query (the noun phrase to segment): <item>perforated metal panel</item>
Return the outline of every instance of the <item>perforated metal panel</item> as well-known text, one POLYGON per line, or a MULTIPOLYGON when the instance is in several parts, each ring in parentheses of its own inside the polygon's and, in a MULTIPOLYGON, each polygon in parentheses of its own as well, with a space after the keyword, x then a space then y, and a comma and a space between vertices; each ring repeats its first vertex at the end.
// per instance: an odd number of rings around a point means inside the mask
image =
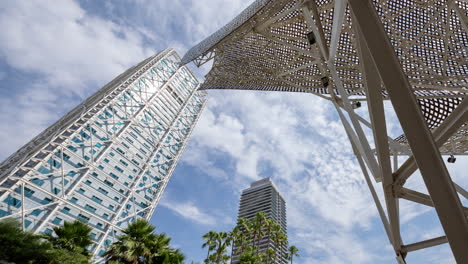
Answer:
MULTIPOLYGON (((327 98, 335 88, 334 80, 330 77, 330 87, 324 87, 320 78, 329 77, 327 60, 322 58, 318 44, 310 44, 307 36, 312 30, 306 23, 306 15, 301 8, 307 3, 299 0, 286 0, 272 1, 258 0, 227 25, 191 49, 182 59, 182 63, 194 61, 198 66, 214 58, 213 68, 206 76, 206 80, 200 89, 231 89, 300 92, 308 92, 327 98)), ((398 56, 403 69, 407 75, 428 125, 432 129, 437 128, 466 96, 468 89, 468 35, 466 26, 468 3, 461 1, 413 1, 383 0, 374 2, 377 11, 398 56)), ((346 91, 352 100, 365 100, 366 95, 362 75, 362 70, 357 56, 354 31, 349 10, 346 6, 344 13, 343 26, 338 33, 336 55, 331 63, 336 69, 346 91)), ((329 49, 332 42, 335 1, 329 0, 313 1, 316 6, 323 37, 329 49)), ((385 89, 381 95, 388 100, 385 89)))

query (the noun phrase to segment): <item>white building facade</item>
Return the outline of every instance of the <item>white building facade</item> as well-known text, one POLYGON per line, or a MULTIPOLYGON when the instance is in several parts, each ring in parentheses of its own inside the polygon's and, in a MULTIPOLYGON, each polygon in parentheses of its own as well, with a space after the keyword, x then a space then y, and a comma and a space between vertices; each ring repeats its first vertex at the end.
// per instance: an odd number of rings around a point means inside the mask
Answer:
POLYGON ((0 220, 7 218, 17 218, 22 224, 24 229, 41 233, 51 233, 54 226, 61 226, 63 222, 78 219, 87 223, 93 228, 92 235, 94 243, 89 249, 97 256, 102 255, 106 247, 111 244, 122 229, 137 218, 150 219, 206 102, 206 92, 197 90, 199 82, 186 66, 179 66, 180 57, 172 50, 165 50, 134 66, 105 86, 0 164, 0 220))

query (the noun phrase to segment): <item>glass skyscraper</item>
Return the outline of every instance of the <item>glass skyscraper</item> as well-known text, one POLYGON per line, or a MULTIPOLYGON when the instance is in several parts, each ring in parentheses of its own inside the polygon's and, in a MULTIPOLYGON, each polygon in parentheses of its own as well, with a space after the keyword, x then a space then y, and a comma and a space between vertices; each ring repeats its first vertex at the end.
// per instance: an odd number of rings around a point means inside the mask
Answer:
POLYGON ((0 165, 0 219, 18 218, 25 229, 36 232, 51 233, 54 226, 62 225, 64 221, 71 221, 78 219, 87 223, 93 228, 92 237, 95 243, 89 250, 98 256, 113 242, 120 231, 136 218, 150 219, 206 101, 206 92, 197 90, 199 82, 186 66, 179 66, 180 57, 172 50, 166 50, 147 59, 126 71, 75 108, 11 156, 0 165))

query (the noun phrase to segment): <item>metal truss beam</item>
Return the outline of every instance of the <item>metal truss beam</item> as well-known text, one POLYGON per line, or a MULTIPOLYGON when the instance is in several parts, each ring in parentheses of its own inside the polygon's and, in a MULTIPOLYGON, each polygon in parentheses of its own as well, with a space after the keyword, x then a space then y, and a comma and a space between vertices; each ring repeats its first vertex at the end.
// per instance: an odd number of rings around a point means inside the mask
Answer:
POLYGON ((355 18, 355 25, 362 35, 366 46, 370 53, 385 86, 388 92, 396 113, 407 138, 432 200, 457 262, 462 263, 468 263, 468 225, 461 204, 447 170, 443 162, 438 149, 427 126, 414 96, 412 88, 402 68, 374 7, 372 1, 347 0, 355 18))
POLYGON ((352 147, 354 153, 358 161, 371 194, 378 211, 380 217, 383 224, 388 238, 391 244, 393 245, 392 233, 388 219, 381 204, 377 194, 370 179, 369 174, 359 150, 358 147, 360 143, 357 139, 357 137, 336 103, 334 103, 336 109, 338 113, 344 127, 347 135, 352 147))
POLYGON ((405 245, 401 249, 405 252, 409 252, 418 250, 443 244, 446 243, 447 243, 447 237, 445 236, 442 236, 435 238, 419 242, 411 244, 405 245))
POLYGON ((346 7, 346 0, 335 0, 334 7, 333 19, 333 23, 330 44, 330 50, 329 61, 332 62, 335 60, 336 53, 338 48, 338 44, 341 34, 344 18, 344 14, 346 7))
MULTIPOLYGON (((421 204, 432 207, 434 207, 434 205, 429 195, 422 193, 403 187, 401 189, 397 191, 397 196, 404 199, 421 204)), ((468 215, 468 209, 467 207, 463 207, 464 212, 468 215)))
MULTIPOLYGON (((358 142, 357 147, 376 180, 381 181, 380 175, 378 172, 378 165, 369 143, 361 126, 354 113, 352 105, 345 90, 342 82, 333 63, 325 63, 331 75, 336 87, 344 108, 348 114, 355 132, 356 132, 358 142)), ((322 28, 316 7, 313 1, 308 1, 306 6, 302 9, 307 26, 313 30, 318 36, 322 36, 323 31, 322 28)), ((328 58, 328 46, 326 46, 326 42, 324 37, 319 37, 317 40, 321 50, 323 59, 328 58)), ((319 67, 324 75, 326 71, 323 67, 319 67)), ((330 94, 335 94, 329 86, 330 94)), ((336 102, 337 98, 334 99, 336 102)))
MULTIPOLYGON (((458 106, 444 121, 439 127, 435 129, 432 135, 435 141, 437 146, 440 147, 454 134, 461 125, 468 122, 468 98, 465 98, 458 106)), ((400 168, 393 175, 395 183, 400 186, 403 186, 406 181, 418 168, 415 160, 414 156, 410 156, 400 168)))

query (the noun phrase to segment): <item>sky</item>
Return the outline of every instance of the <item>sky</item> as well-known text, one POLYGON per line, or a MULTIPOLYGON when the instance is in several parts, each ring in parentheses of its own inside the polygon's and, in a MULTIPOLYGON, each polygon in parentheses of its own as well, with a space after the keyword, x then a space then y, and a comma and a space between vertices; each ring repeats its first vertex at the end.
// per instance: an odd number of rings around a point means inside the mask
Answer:
MULTIPOLYGON (((232 229, 236 221, 240 192, 253 181, 266 177, 271 177, 286 200, 289 241, 300 249, 297 263, 395 263, 394 256, 368 189, 341 124, 332 105, 313 95, 275 92, 233 91, 209 91, 208 103, 196 127, 185 151, 151 220, 159 232, 164 232, 171 236, 173 246, 180 248, 187 256, 188 261, 202 262, 206 254, 201 236, 210 230, 225 231, 232 229)), ((3 1, 0 5, 0 153, 0 160, 4 159, 116 76, 142 60, 168 47, 174 48, 182 56, 187 50, 222 26, 250 4, 252 0, 168 0, 72 1, 29 0, 25 1, 3 1)), ((401 226, 404 244, 439 236, 443 234, 435 212, 430 208, 401 200, 401 226)), ((407 258, 407 263, 455 263, 447 244, 429 249, 410 253, 407 258)), ((459 157, 457 163, 447 165, 453 179, 467 189, 466 158, 459 157)), ((390 104, 386 103, 388 133, 395 137, 401 135, 401 131, 390 104)), ((417 172, 408 182, 408 187, 427 193, 420 176, 417 172)), ((196 69, 194 65, 189 66, 202 79, 209 68, 196 69)), ((382 202, 382 187, 374 183, 382 202)), ((368 119, 364 106, 358 112, 368 119)))

